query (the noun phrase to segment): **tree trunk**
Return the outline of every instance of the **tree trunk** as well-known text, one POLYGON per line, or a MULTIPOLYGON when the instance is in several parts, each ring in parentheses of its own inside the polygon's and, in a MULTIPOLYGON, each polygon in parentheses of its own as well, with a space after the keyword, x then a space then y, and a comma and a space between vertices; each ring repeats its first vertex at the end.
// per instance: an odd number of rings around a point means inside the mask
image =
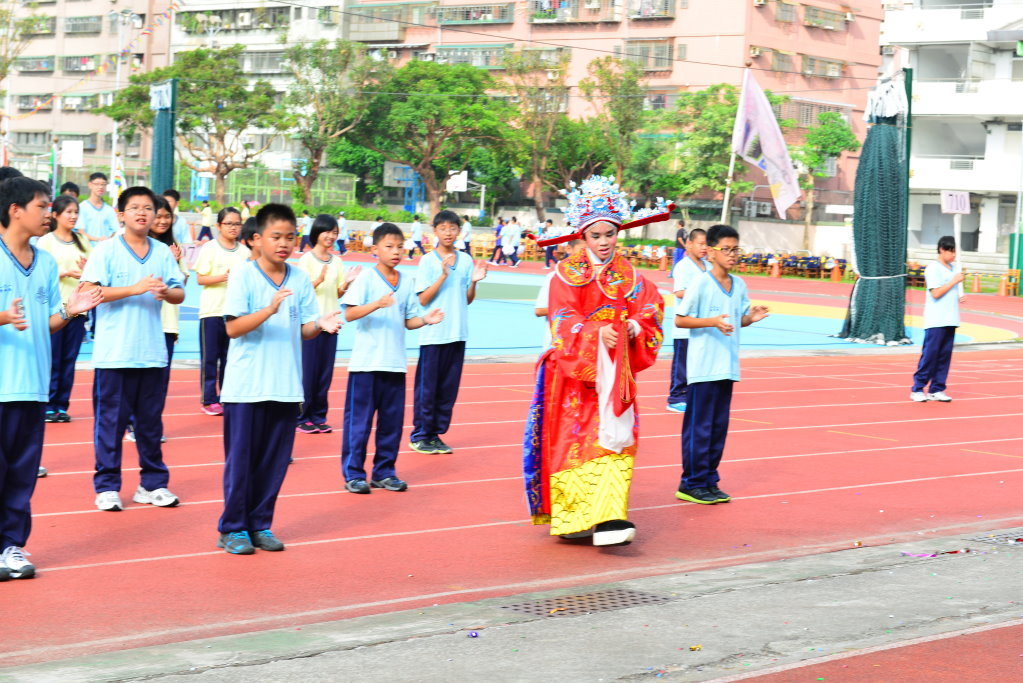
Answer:
POLYGON ((218 166, 215 172, 215 199, 222 207, 225 203, 226 189, 226 177, 229 171, 224 171, 218 166))
POLYGON ((300 198, 303 203, 309 204, 311 200, 311 189, 318 177, 318 174, 325 148, 321 148, 317 149, 306 149, 309 153, 308 165, 306 169, 306 174, 302 175, 298 169, 293 169, 293 176, 299 189, 300 198))
POLYGON ((421 164, 414 168, 419 174, 422 179, 426 193, 426 197, 430 207, 430 217, 435 216, 441 209, 441 195, 443 190, 439 185, 432 168, 432 164, 421 164))
POLYGON ((546 220, 544 200, 544 192, 542 179, 540 173, 534 173, 532 180, 532 197, 538 220, 542 224, 546 220))

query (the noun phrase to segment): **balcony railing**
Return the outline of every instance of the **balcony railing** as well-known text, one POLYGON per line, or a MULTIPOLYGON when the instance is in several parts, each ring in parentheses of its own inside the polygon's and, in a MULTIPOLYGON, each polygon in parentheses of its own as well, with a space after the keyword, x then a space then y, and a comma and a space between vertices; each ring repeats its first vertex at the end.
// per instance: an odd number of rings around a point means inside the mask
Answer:
POLYGON ((82 17, 67 17, 64 21, 64 30, 66 34, 98 34, 102 32, 102 26, 103 20, 102 16, 86 16, 82 17))
POLYGON ((675 7, 678 0, 632 0, 630 3, 629 14, 629 18, 633 20, 656 19, 672 18, 675 17, 675 7))
POLYGON ((38 36, 53 35, 56 30, 56 17, 33 16, 27 19, 24 26, 25 33, 28 35, 38 36))
POLYGON ((530 15, 529 21, 534 24, 555 23, 592 23, 615 22, 621 21, 623 9, 623 5, 616 0, 565 0, 563 6, 556 6, 557 2, 553 0, 530 0, 528 4, 530 15))
POLYGON ((55 56, 46 56, 44 57, 30 57, 18 58, 15 62, 15 67, 18 72, 25 73, 35 72, 36 73, 44 73, 53 72, 55 68, 55 56))
POLYGON ((505 4, 454 6, 441 6, 436 8, 436 19, 438 25, 491 24, 506 23, 514 23, 514 3, 505 4))
POLYGON ((34 110, 43 111, 48 111, 52 110, 52 96, 47 94, 42 95, 20 95, 17 99, 17 108, 21 111, 30 111, 34 110))

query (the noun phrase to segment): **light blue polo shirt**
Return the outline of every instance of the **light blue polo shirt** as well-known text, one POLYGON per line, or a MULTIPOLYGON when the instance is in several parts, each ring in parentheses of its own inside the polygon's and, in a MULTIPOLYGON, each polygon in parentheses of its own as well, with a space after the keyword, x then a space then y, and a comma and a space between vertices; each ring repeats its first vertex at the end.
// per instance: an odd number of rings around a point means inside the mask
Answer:
POLYGON ((740 381, 739 349, 742 317, 750 312, 750 304, 745 283, 738 277, 730 275, 732 283, 731 291, 727 293, 709 271, 692 279, 680 304, 676 310, 676 314, 696 318, 711 318, 726 314, 734 329, 731 335, 726 336, 716 328, 702 328, 692 329, 687 354, 687 380, 689 384, 725 380, 740 381))
POLYGON ((233 270, 227 288, 224 315, 237 318, 267 307, 279 289, 289 289, 293 294, 283 300, 277 312, 248 334, 230 340, 221 397, 221 403, 249 403, 270 401, 299 403, 303 401, 301 325, 318 319, 319 313, 314 290, 308 276, 297 268, 287 264, 285 278, 278 288, 255 261, 247 261, 233 270))
POLYGON ((13 299, 22 298, 28 328, 20 331, 9 324, 0 326, 0 402, 31 401, 44 403, 48 401, 51 369, 51 347, 49 317, 60 310, 61 302, 56 261, 49 253, 32 247, 32 264, 26 269, 21 265, 0 237, 0 310, 9 309, 13 299))
POLYGON ((391 285, 376 266, 362 271, 341 299, 342 307, 363 305, 377 300, 389 292, 393 292, 395 301, 394 305, 377 310, 355 321, 356 331, 349 363, 349 372, 407 372, 407 357, 405 347, 406 320, 420 316, 422 312, 415 293, 411 276, 399 273, 399 282, 396 288, 391 285))
MULTIPOLYGON (((96 326, 94 331, 93 366, 101 369, 166 367, 168 361, 166 345, 161 318, 162 301, 157 300, 150 292, 114 301, 102 303, 96 308, 96 326)), ((95 283, 103 287, 129 287, 148 276, 160 277, 169 288, 182 288, 182 273, 169 248, 152 238, 147 238, 149 251, 141 258, 128 246, 123 235, 97 243, 83 270, 81 281, 95 283)))
MULTIPOLYGON (((704 274, 708 265, 706 261, 702 261, 703 270, 691 258, 685 257, 674 266, 672 271, 673 285, 673 292, 687 290, 691 282, 696 276, 704 274)), ((674 327, 673 339, 689 339, 691 336, 691 330, 684 328, 674 327)), ((676 312, 680 307, 682 301, 676 298, 676 312)))
POLYGON ((172 233, 175 241, 180 245, 186 244, 190 242, 189 223, 181 214, 176 214, 174 222, 172 225, 172 233))
POLYGON ((105 203, 97 210, 89 199, 81 202, 79 206, 79 216, 76 229, 93 237, 112 237, 120 228, 120 223, 113 208, 105 203))
MULTIPOLYGON (((449 275, 434 298, 425 309, 430 310, 437 308, 444 312, 444 320, 439 324, 426 326, 420 329, 419 346, 441 344, 468 340, 468 310, 467 293, 470 286, 474 264, 472 258, 463 252, 456 251, 456 264, 449 269, 449 275)), ((415 291, 417 299, 419 294, 427 289, 441 276, 442 259, 439 253, 435 250, 422 259, 415 277, 415 291)))
POLYGON ((930 263, 925 270, 925 284, 927 291, 925 299, 924 316, 924 328, 949 327, 958 327, 960 322, 959 299, 960 295, 958 286, 953 287, 943 296, 939 299, 935 299, 931 293, 932 289, 939 288, 948 283, 960 270, 959 262, 955 260, 950 267, 944 265, 939 262, 930 263))

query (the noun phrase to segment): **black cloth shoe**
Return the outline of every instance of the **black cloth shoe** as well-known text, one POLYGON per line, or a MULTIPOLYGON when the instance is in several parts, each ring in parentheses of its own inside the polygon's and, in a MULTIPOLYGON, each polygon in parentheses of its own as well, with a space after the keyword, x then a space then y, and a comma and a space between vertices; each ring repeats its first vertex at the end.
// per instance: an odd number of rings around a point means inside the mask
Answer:
POLYGON ((401 492, 407 490, 408 486, 406 482, 396 477, 389 477, 379 481, 372 480, 370 485, 374 488, 382 488, 390 491, 401 492))
POLYGON ((62 410, 63 411, 58 411, 57 416, 55 421, 59 423, 69 423, 71 420, 71 416, 67 412, 62 410))
POLYGON ((433 452, 437 454, 453 454, 453 449, 442 441, 439 437, 435 437, 430 444, 433 449, 433 452))
POLYGON ((354 479, 346 482, 345 489, 350 492, 358 494, 367 494, 371 493, 371 488, 365 479, 354 479))
POLYGON ((726 503, 731 501, 731 496, 723 491, 715 485, 713 485, 707 488, 713 496, 714 495, 717 499, 717 502, 722 503, 726 503))
POLYGON ((685 488, 681 488, 676 492, 675 497, 681 500, 706 505, 715 504, 720 502, 718 497, 708 488, 699 487, 689 489, 685 488))
POLYGON ((592 542, 594 546, 626 545, 630 543, 634 540, 636 533, 635 525, 625 520, 612 520, 595 525, 594 529, 592 542))

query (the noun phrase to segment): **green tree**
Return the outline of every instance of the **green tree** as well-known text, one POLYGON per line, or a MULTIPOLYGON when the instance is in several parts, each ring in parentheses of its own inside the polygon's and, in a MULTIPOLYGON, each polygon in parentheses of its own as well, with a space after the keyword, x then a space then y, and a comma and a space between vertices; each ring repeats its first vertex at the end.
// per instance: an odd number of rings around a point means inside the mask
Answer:
POLYGON ((378 152, 387 160, 409 166, 421 176, 432 213, 439 211, 441 197, 450 170, 461 170, 470 151, 475 147, 499 141, 507 135, 512 111, 506 101, 489 95, 496 85, 488 72, 465 64, 455 65, 413 60, 396 70, 378 85, 379 94, 372 99, 364 123, 353 131, 355 141, 378 152))
POLYGON ((558 120, 551 146, 551 156, 545 180, 548 186, 555 191, 568 188, 571 182, 578 182, 594 174, 601 173, 605 168, 613 163, 610 150, 603 136, 594 132, 598 130, 598 124, 592 120, 570 119, 566 117, 558 120))
POLYGON ((355 143, 344 136, 331 142, 326 152, 326 158, 329 166, 356 175, 358 179, 356 194, 360 201, 371 202, 383 187, 384 158, 381 154, 373 150, 355 143))
POLYGON ((580 82, 581 91, 596 108, 598 113, 594 120, 606 140, 617 178, 622 179, 631 156, 631 148, 644 122, 643 102, 646 96, 644 72, 639 62, 607 56, 593 60, 588 65, 588 78, 580 82))
POLYGON ((474 147, 466 160, 466 167, 472 180, 486 186, 487 213, 491 217, 495 216, 496 206, 513 196, 519 176, 514 157, 510 155, 510 151, 497 145, 474 147))
POLYGON ((506 87, 514 97, 516 111, 514 122, 518 135, 513 138, 521 148, 526 161, 526 171, 529 178, 530 193, 539 221, 546 220, 544 201, 545 181, 551 155, 551 144, 559 121, 566 118, 569 90, 567 80, 570 57, 568 51, 561 51, 555 61, 544 56, 544 52, 533 48, 510 52, 505 56, 504 67, 506 87))
POLYGON ((387 65, 368 58, 364 44, 340 40, 330 43, 324 39, 313 42, 298 44, 286 49, 285 56, 291 75, 285 102, 295 121, 294 134, 306 152, 305 157, 297 164, 292 173, 303 198, 307 197, 318 176, 328 146, 358 125, 364 116, 371 97, 364 93, 372 79, 386 73, 387 65))
POLYGON ((149 107, 149 84, 174 78, 178 79, 176 118, 178 151, 183 164, 194 171, 213 173, 215 180, 216 201, 223 203, 225 196, 225 180, 232 171, 250 167, 271 145, 275 137, 291 126, 291 119, 278 101, 277 93, 268 82, 261 80, 251 83, 242 71, 239 60, 245 46, 237 45, 224 49, 198 49, 176 53, 174 64, 130 77, 130 85, 118 92, 110 105, 97 110, 122 124, 129 135, 139 128, 151 127, 154 113, 149 107), (261 142, 253 145, 247 132, 254 129, 264 131, 261 142))
POLYGON ((817 125, 807 130, 803 144, 791 148, 790 153, 800 173, 800 184, 804 192, 805 200, 804 223, 804 248, 810 249, 812 241, 812 226, 815 203, 815 187, 817 178, 830 177, 828 167, 832 159, 837 161, 843 152, 855 152, 860 148, 860 144, 847 121, 838 112, 821 112, 817 118, 817 125))

